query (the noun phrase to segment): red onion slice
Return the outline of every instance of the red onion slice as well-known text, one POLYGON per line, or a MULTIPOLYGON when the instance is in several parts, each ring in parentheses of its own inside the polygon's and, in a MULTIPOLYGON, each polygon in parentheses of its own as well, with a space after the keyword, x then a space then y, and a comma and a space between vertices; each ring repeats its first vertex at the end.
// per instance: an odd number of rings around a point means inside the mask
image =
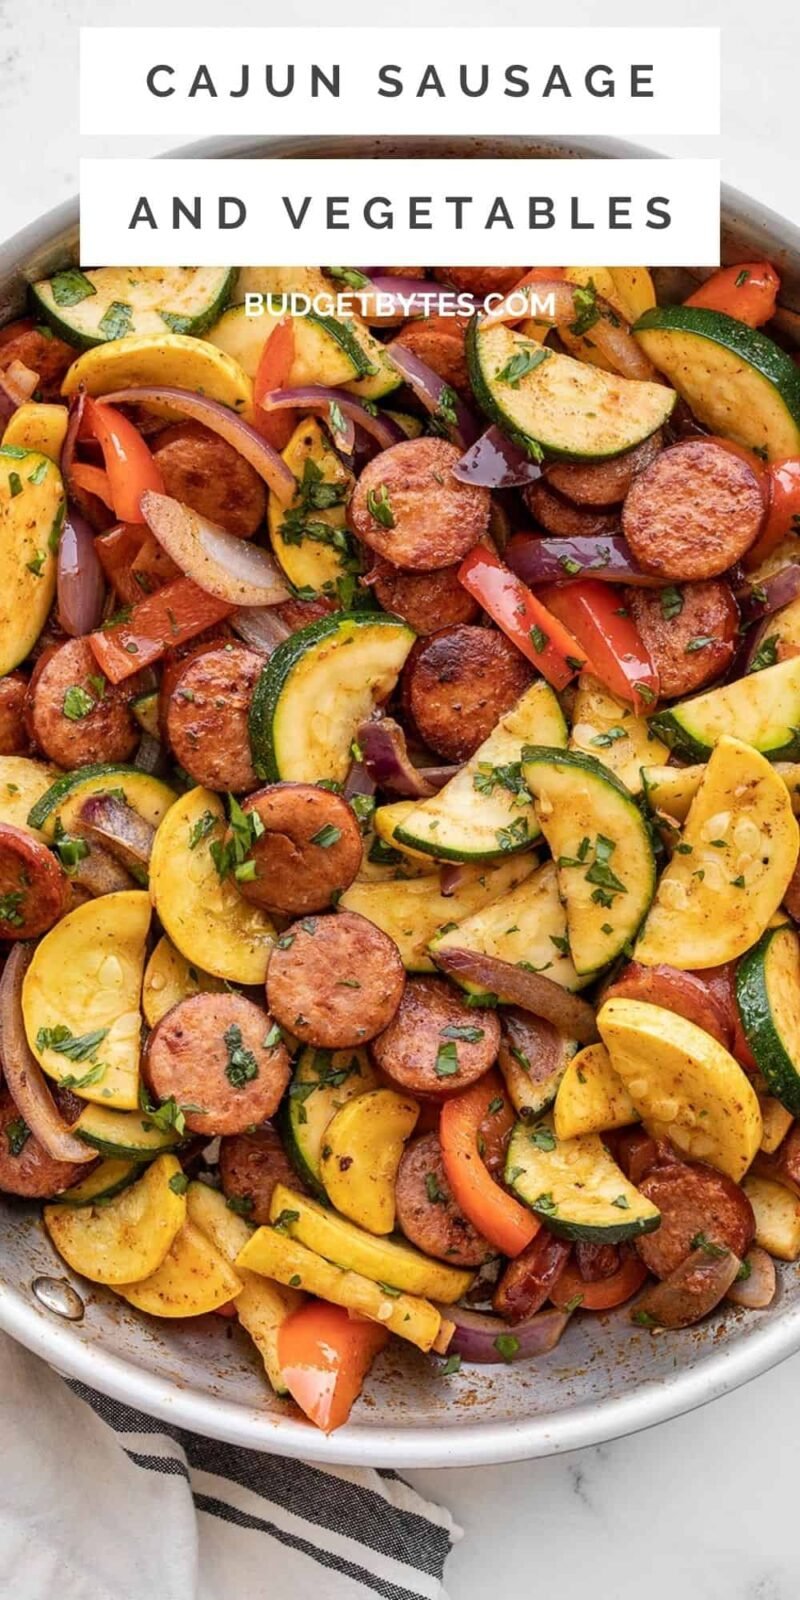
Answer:
POLYGON ((290 502, 296 491, 296 483, 293 475, 280 455, 249 423, 222 404, 194 392, 174 387, 148 387, 128 388, 103 396, 104 403, 118 405, 137 405, 160 404, 201 423, 224 439, 248 462, 282 502, 290 502))
POLYGON ((179 501, 152 491, 144 491, 140 503, 143 517, 154 536, 185 574, 190 577, 207 593, 238 606, 263 606, 277 604, 290 598, 290 592, 271 553, 218 527, 179 501))
POLYGON ((518 1006, 552 1023, 559 1031, 581 1043, 590 1043, 598 1038, 594 1009, 589 1004, 545 976, 485 954, 455 947, 437 948, 434 944, 431 953, 438 967, 452 977, 480 985, 484 991, 498 996, 501 1001, 518 1006))
POLYGON ((319 412, 327 422, 338 448, 350 454, 354 447, 356 425, 376 441, 383 450, 406 438, 400 426, 384 414, 375 415, 354 396, 341 389, 309 385, 301 387, 270 391, 264 395, 260 403, 267 412, 285 409, 319 412), (349 442, 345 443, 331 424, 331 410, 333 406, 338 407, 344 418, 349 419, 352 426, 346 437, 349 442))
POLYGON ((377 787, 407 798, 424 799, 436 792, 419 769, 414 767, 408 754, 405 735, 401 727, 390 717, 366 721, 359 725, 356 738, 363 755, 363 763, 377 787))
POLYGON ((453 468, 453 475, 461 481, 491 488, 502 489, 520 486, 536 481, 542 471, 541 466, 529 458, 522 450, 503 435, 497 427, 491 426, 471 447, 453 468))
POLYGON ((442 433, 465 451, 474 443, 482 429, 475 415, 442 378, 423 362, 410 350, 399 344, 392 344, 391 359, 428 412, 435 417, 442 433))
POLYGON ((750 1271, 746 1277, 734 1280, 727 1292, 727 1299, 736 1305, 750 1309, 763 1309, 771 1304, 776 1294, 777 1278, 775 1264, 771 1256, 762 1247, 754 1246, 748 1253, 743 1264, 749 1267, 750 1271))
POLYGON ((91 633, 99 626, 102 619, 106 592, 104 574, 96 552, 93 532, 83 517, 70 508, 61 532, 58 553, 57 578, 57 597, 59 622, 66 633, 76 638, 91 633))
POLYGON ((132 807, 112 794, 98 793, 90 796, 84 801, 73 824, 74 830, 94 844, 100 845, 136 878, 143 874, 146 878, 156 830, 132 807))
POLYGON ((623 583, 646 587, 663 587, 663 580, 640 569, 623 535, 609 535, 601 537, 580 536, 572 538, 541 537, 533 534, 516 533, 509 541, 503 556, 507 565, 531 587, 590 576, 611 583, 623 583))
POLYGON ((0 390, 10 405, 12 412, 28 401, 35 392, 39 383, 39 374, 19 360, 14 358, 0 374, 0 390))
POLYGON ((35 944, 26 942, 14 945, 7 959, 0 983, 0 1049, 8 1088, 22 1118, 49 1155, 59 1161, 87 1163, 96 1160, 96 1153, 72 1133, 55 1105, 43 1071, 30 1050, 25 1032, 21 1000, 23 979, 33 955, 35 944))
POLYGON ((559 1342, 570 1319, 571 1313, 554 1309, 539 1311, 526 1320, 511 1327, 498 1316, 476 1312, 459 1305, 438 1306, 444 1317, 456 1325, 448 1347, 448 1353, 458 1353, 464 1360, 480 1364, 497 1364, 535 1358, 551 1352, 559 1342))
POLYGON ((268 656, 293 632, 274 610, 268 607, 242 607, 231 616, 230 623, 236 633, 256 652, 268 656))
POLYGON ((767 617, 800 596, 800 563, 787 565, 758 583, 747 583, 737 594, 743 622, 748 623, 761 617, 767 617))
MULTIPOLYGON (((662 381, 627 325, 608 302, 597 294, 594 303, 598 316, 586 330, 592 344, 605 355, 616 372, 629 379, 644 381, 662 381)), ((541 302, 552 299, 552 316, 544 316, 535 310, 533 314, 541 324, 575 331, 574 326, 584 317, 586 289, 582 286, 569 284, 564 280, 553 279, 531 283, 525 288, 541 302), (576 293, 582 298, 576 303, 576 293)), ((486 324, 521 321, 531 313, 520 311, 516 297, 521 291, 512 289, 504 302, 483 319, 486 324)))

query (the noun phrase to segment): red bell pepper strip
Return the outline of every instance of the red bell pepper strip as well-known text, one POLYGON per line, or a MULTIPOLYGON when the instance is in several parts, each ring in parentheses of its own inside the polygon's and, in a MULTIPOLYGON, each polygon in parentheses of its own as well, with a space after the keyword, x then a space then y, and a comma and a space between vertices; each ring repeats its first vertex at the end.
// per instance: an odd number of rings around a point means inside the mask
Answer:
POLYGON ((140 510, 140 499, 143 492, 149 490, 163 494, 165 490, 161 472, 140 432, 118 409, 86 397, 81 432, 96 439, 101 448, 109 481, 114 512, 120 520, 135 523, 145 522, 140 510))
POLYGON ((300 414, 295 410, 268 412, 262 409, 261 402, 267 393, 287 387, 294 358, 294 327, 291 317, 282 318, 274 327, 264 345, 254 379, 254 394, 256 418, 255 425, 260 433, 275 449, 282 450, 290 440, 300 414))
POLYGON ((278 1329, 277 1346, 278 1360, 284 1381, 292 1397, 313 1423, 327 1434, 345 1423, 374 1360, 389 1338, 388 1330, 378 1323, 351 1318, 346 1309, 319 1300, 310 1300, 288 1316, 278 1329))
POLYGON ((96 553, 106 578, 121 602, 126 605, 136 604, 142 597, 142 593, 132 574, 132 566, 141 549, 146 533, 145 526, 120 523, 107 532, 96 537, 94 543, 96 553))
POLYGON ((769 320, 774 313, 777 294, 780 287, 780 279, 769 262, 751 262, 725 268, 715 273, 685 301, 685 305, 718 311, 756 328, 769 320))
POLYGON ((572 632, 583 650, 590 658, 594 675, 616 696, 631 703, 637 713, 652 710, 659 695, 658 674, 637 629, 625 610, 620 591, 599 581, 586 579, 562 586, 552 586, 541 591, 543 601, 572 632))
POLYGON ((69 471, 69 487, 75 487, 100 499, 110 510, 114 510, 113 494, 108 473, 100 467, 85 462, 74 462, 69 471))
POLYGON ((158 660, 168 651, 195 637, 231 614, 236 608, 230 603, 209 595, 188 577, 181 577, 134 605, 129 616, 89 636, 89 642, 99 666, 111 683, 117 684, 158 660))
POLYGON ((603 1311, 616 1307, 631 1298, 642 1286, 648 1275, 648 1269, 636 1252, 631 1252, 609 1278, 592 1281, 584 1281, 576 1264, 570 1260, 564 1268, 550 1294, 551 1302, 561 1309, 571 1304, 579 1303, 577 1308, 582 1310, 603 1311))
POLYGON ((461 1209, 482 1235, 506 1256, 514 1257, 527 1247, 539 1231, 540 1221, 495 1181, 486 1162, 497 1163, 485 1146, 501 1141, 510 1131, 515 1119, 498 1073, 491 1071, 471 1087, 443 1103, 440 1119, 440 1140, 446 1177, 454 1198, 461 1209))
POLYGON ((800 457, 792 457, 770 464, 767 473, 768 501, 765 520, 758 538, 744 558, 744 566, 751 571, 768 557, 784 539, 792 535, 800 534, 800 457))
POLYGON ((586 652, 562 623, 492 551, 482 545, 476 545, 465 557, 459 569, 458 579, 512 642, 555 689, 563 689, 589 662, 586 652))

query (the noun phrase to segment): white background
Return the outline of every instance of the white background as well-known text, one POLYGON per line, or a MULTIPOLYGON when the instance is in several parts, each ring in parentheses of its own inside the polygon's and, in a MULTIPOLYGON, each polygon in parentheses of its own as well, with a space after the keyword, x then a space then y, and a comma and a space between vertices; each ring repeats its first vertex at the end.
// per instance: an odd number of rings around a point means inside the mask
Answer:
MULTIPOLYGON (((800 1426, 800 1360, 800 1356, 713 1406, 634 1438, 564 1457, 497 1468, 407 1474, 423 1493, 448 1503, 467 1531, 447 1567, 450 1600, 484 1600, 500 1592, 514 1600, 764 1600, 796 1600, 800 1587, 797 1491, 800 1426)), ((77 25, 131 22, 131 0, 0 0, 0 147, 3 152, 1 229, 8 234, 75 190, 77 165, 77 25)), ((757 6, 751 0, 672 0, 668 17, 654 10, 653 21, 723 26, 723 177, 800 222, 797 101, 800 78, 800 16, 796 0, 777 0, 757 6)), ((491 0, 489 14, 496 23, 641 24, 642 0, 559 0, 555 19, 526 0, 491 0)), ((218 24, 226 15, 217 0, 138 0, 135 16, 139 24, 218 24)), ((473 0, 404 0, 403 17, 410 23, 485 24, 487 8, 473 0)), ((323 25, 331 20, 330 0, 282 0, 281 22, 323 25)), ((264 23, 264 0, 237 0, 235 22, 264 23)), ((699 154, 696 140, 649 141, 670 153, 699 154)), ((116 153, 143 154, 142 141, 126 140, 116 153)), ((110 144, 86 140, 84 154, 101 154, 110 144)))

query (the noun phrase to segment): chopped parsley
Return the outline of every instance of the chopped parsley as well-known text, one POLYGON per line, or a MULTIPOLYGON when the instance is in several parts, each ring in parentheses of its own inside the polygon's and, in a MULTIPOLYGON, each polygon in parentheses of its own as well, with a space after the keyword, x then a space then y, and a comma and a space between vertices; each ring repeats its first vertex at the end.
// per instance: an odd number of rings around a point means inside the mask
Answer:
POLYGON ((341 837, 341 829, 331 824, 326 824, 311 837, 310 842, 326 850, 337 843, 341 837))
POLYGON ((23 1118, 19 1117, 7 1124, 5 1131, 9 1152, 12 1157, 16 1157, 20 1155, 30 1135, 31 1131, 23 1118))
POLYGON ((512 1334, 503 1333, 498 1335, 493 1342, 495 1348, 503 1361, 511 1362, 520 1349, 520 1340, 512 1334))
POLYGON ((627 731, 623 727, 616 725, 601 733, 596 735, 589 741, 592 746, 602 748, 607 748, 613 745, 617 741, 628 737, 627 731))
POLYGON ((369 489, 366 498, 367 510, 371 517, 383 527, 388 530, 394 529, 396 525, 386 484, 382 483, 378 490, 369 489))
POLYGON ((223 1037, 228 1056, 225 1072, 228 1080, 234 1088, 243 1088, 245 1084, 258 1076, 259 1070, 254 1053, 244 1046, 241 1029, 238 1024, 231 1024, 225 1031, 223 1037))
POLYGON ((172 1175, 168 1182, 168 1186, 172 1192, 180 1195, 186 1193, 189 1185, 189 1180, 185 1173, 181 1172, 177 1172, 172 1175))
POLYGON ((113 300, 98 324, 98 330, 106 340, 115 340, 123 337, 132 331, 132 306, 127 303, 113 300))
POLYGON ((597 292, 594 281, 591 277, 585 286, 575 286, 573 290, 573 303, 576 315, 575 320, 569 327, 569 331, 578 337, 587 333, 597 322, 600 318, 600 311, 597 305, 597 292))
POLYGON ((65 1024, 57 1024, 51 1028, 39 1028, 36 1038, 37 1049, 41 1051, 48 1049, 76 1063, 94 1061, 98 1047, 108 1035, 109 1029, 105 1027, 76 1037, 65 1024))
POLYGON ((55 305, 62 307, 70 307, 97 293, 97 289, 79 268, 70 268, 55 274, 50 281, 50 287, 55 305))
POLYGON ((660 591, 660 602, 662 615, 665 620, 672 620, 680 614, 684 605, 684 598, 680 589, 673 584, 660 591))
POLYGON ((495 375, 497 380, 507 384, 512 390, 517 390, 522 379, 538 368, 550 356, 550 351, 543 346, 533 343, 526 343, 519 348, 502 369, 498 370, 495 375))
POLYGON ((778 659, 779 634, 773 634, 765 637, 752 659, 748 668, 748 673, 754 673, 775 665, 778 659))
POLYGON ((459 1067, 456 1042, 447 1042, 438 1047, 435 1063, 435 1072, 438 1077, 445 1077, 457 1074, 459 1067))
POLYGON ((76 721, 80 720, 92 712, 95 706, 95 702, 90 694, 80 686, 74 685, 67 689, 63 697, 62 708, 64 716, 71 721, 76 721))
POLYGON ((449 1024, 440 1030, 441 1037, 447 1040, 461 1040, 468 1043, 478 1043, 484 1036, 484 1030, 474 1025, 464 1024, 465 1025, 449 1024))

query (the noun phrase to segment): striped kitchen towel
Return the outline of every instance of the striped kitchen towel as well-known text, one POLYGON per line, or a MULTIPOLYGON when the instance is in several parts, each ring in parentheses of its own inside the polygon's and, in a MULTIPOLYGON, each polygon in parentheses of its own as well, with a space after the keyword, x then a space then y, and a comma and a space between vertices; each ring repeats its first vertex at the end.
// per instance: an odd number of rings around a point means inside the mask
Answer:
POLYGON ((394 1472, 349 1468, 330 1469, 211 1441, 149 1417, 76 1382, 68 1384, 40 1360, 0 1334, 0 1592, 25 1600, 248 1600, 410 1600, 447 1600, 442 1582, 447 1553, 461 1533, 446 1510, 424 1500, 394 1472))

